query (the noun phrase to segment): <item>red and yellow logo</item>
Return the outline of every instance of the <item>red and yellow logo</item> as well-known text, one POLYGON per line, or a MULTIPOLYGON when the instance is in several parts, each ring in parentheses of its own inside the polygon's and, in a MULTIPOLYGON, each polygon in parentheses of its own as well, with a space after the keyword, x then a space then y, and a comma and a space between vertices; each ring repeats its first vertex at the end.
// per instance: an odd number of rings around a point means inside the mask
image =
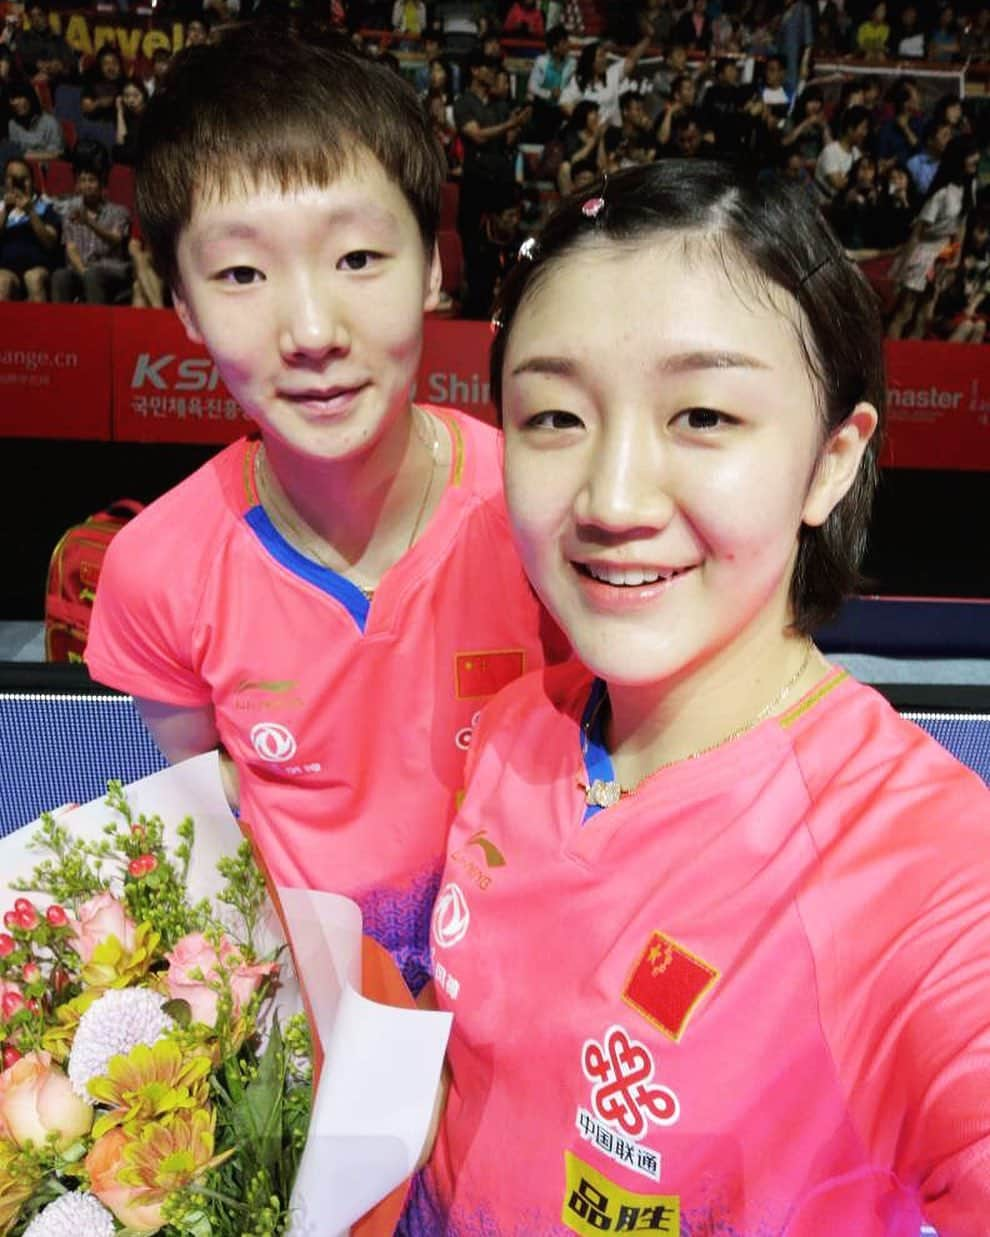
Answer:
POLYGON ((636 1194, 617 1185, 570 1152, 565 1150, 565 1192, 561 1218, 565 1226, 582 1237, 599 1237, 602 1232, 650 1232, 669 1237, 680 1237, 680 1197, 636 1194))
POLYGON ((675 1041, 679 1040, 698 1005, 720 977, 717 970, 665 934, 655 931, 651 936, 625 987, 622 999, 662 1032, 675 1041))
POLYGON ((472 699, 492 696, 524 673, 526 668, 526 655, 523 649, 485 650, 457 653, 455 659, 455 675, 456 695, 458 699, 472 699))

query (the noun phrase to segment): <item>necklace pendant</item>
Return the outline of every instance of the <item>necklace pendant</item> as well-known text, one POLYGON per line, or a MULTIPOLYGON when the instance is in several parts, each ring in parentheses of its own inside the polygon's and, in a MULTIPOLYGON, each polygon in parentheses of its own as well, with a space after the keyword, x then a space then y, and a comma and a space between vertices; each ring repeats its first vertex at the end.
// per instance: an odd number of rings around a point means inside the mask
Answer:
POLYGON ((585 789, 586 803, 590 806, 595 806, 601 808, 608 808, 617 804, 622 796, 622 789, 618 781, 612 780, 595 779, 585 789))

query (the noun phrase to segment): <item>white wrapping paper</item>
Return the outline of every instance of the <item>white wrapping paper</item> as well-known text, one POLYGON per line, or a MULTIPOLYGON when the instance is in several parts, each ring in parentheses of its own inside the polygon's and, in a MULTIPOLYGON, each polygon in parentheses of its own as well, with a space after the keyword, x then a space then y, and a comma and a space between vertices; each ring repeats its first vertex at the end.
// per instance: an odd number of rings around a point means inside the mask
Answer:
MULTIPOLYGON (((315 890, 277 889, 296 965, 326 1059, 314 1099, 309 1136, 291 1201, 296 1214, 291 1237, 327 1237, 347 1233, 349 1227, 411 1174, 424 1146, 431 1119, 451 1022, 450 1014, 388 1007, 360 996, 362 922, 360 908, 347 898, 315 890)), ((161 816, 171 847, 177 843, 176 826, 188 815, 196 822, 196 838, 189 874, 190 898, 213 897, 222 883, 214 866, 221 856, 234 853, 243 836, 225 800, 216 753, 207 753, 126 786, 125 791, 133 813, 161 816)), ((0 877, 5 882, 28 877, 42 856, 29 845, 38 822, 0 840, 0 877)), ((101 799, 59 814, 59 821, 77 834, 97 840, 114 815, 101 799)), ((299 986, 287 955, 283 960, 277 1004, 283 1018, 301 1007, 299 986)), ((273 909, 265 926, 261 949, 273 948, 284 939, 273 909)))

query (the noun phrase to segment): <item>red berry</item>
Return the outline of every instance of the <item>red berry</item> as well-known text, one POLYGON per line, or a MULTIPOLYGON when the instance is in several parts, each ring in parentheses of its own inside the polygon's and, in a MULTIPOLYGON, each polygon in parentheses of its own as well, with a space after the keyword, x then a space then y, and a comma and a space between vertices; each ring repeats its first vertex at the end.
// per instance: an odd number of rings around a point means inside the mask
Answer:
POLYGON ((52 926, 59 927, 65 926, 68 922, 68 917, 63 907, 58 904, 53 904, 46 909, 46 917, 48 921, 52 926))
POLYGON ((14 910, 21 915, 27 911, 34 911, 34 907, 30 900, 22 897, 17 899, 14 904, 14 910))
POLYGON ((20 927, 20 917, 16 911, 12 910, 6 912, 3 916, 3 922, 5 927, 12 929, 20 927))
POLYGON ((34 984, 41 976, 40 966, 33 962, 29 962, 22 968, 22 978, 25 983, 34 984))
POLYGON ((3 1048, 2 1061, 4 1068, 10 1068, 20 1060, 22 1055, 13 1045, 8 1045, 3 1048))
POLYGON ((30 998, 26 1003, 27 1007, 33 1014, 38 1015, 41 1013, 41 1006, 39 1001, 35 998, 30 998))
POLYGON ((155 869, 158 864, 158 859, 152 854, 146 853, 130 861, 128 868, 130 874, 136 878, 142 877, 155 869))
POLYGON ((38 914, 33 906, 28 905, 27 907, 17 912, 18 926, 27 931, 31 931, 37 926, 40 921, 38 914))
POLYGON ((5 932, 0 935, 0 958, 8 957, 13 952, 16 947, 16 943, 13 937, 5 932))
POLYGON ((0 1011, 4 1019, 10 1019, 22 1009, 25 1003, 21 994, 16 991, 7 991, 0 1002, 0 1011))

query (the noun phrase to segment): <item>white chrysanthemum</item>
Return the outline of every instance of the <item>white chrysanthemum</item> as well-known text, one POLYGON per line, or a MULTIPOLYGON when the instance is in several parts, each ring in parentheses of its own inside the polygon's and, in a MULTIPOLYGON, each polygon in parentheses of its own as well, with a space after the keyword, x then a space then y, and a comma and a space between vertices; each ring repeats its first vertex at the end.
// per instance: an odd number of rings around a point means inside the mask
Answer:
POLYGON ((174 1026, 173 1020, 162 1011, 163 997, 146 989, 132 988, 107 991, 90 1006, 80 1018, 69 1059, 68 1075, 76 1094, 92 1103, 87 1084, 93 1078, 105 1075, 110 1060, 117 1055, 126 1055, 138 1044, 153 1045, 163 1034, 174 1026))
POLYGON ((91 1193, 75 1192, 64 1195, 44 1208, 32 1221, 24 1232, 24 1237, 113 1237, 116 1230, 112 1214, 91 1193))

